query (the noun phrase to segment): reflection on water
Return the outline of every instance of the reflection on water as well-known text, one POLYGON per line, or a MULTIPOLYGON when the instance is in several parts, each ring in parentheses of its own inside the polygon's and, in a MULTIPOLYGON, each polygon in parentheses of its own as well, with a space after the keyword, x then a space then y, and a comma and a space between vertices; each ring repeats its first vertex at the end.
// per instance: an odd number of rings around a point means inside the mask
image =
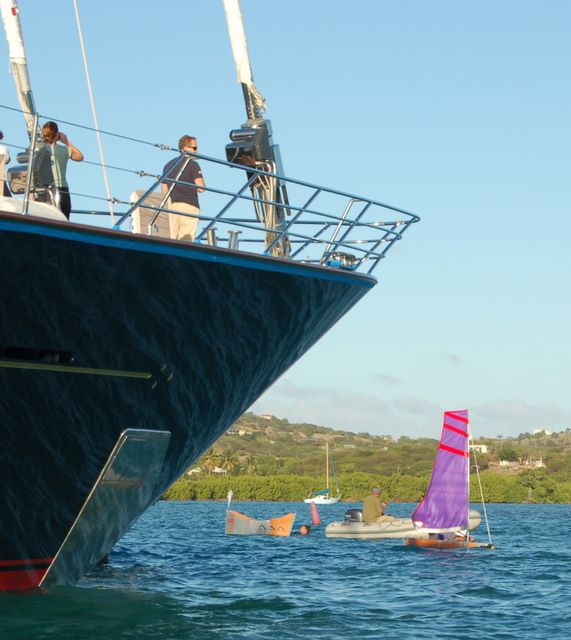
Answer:
MULTIPOLYGON (((326 522, 341 518, 348 504, 319 508, 323 526, 314 528, 308 537, 281 538, 230 536, 224 534, 225 503, 159 503, 149 510, 111 553, 108 564, 96 568, 78 587, 0 595, 0 638, 4 640, 153 638, 157 640, 299 638, 416 638, 420 637, 477 639, 498 638, 567 638, 571 633, 571 619, 568 603, 571 593, 571 559, 564 522, 571 517, 571 505, 489 505, 496 551, 424 551, 404 548, 398 540, 371 541, 326 539, 322 534, 326 522)), ((298 511, 296 526, 309 519, 309 507, 302 503, 241 503, 236 508, 256 518, 273 517, 289 511, 298 511)), ((409 515, 413 505, 392 505, 394 515, 409 515)), ((483 527, 479 539, 486 538, 483 527)))
POLYGON ((192 637, 185 634, 188 626, 177 601, 163 594, 132 592, 110 588, 80 588, 58 587, 46 591, 37 591, 25 594, 8 594, 0 598, 0 626, 3 639, 34 638, 80 639, 103 638, 131 638, 142 637, 143 630, 148 637, 165 638, 192 637))

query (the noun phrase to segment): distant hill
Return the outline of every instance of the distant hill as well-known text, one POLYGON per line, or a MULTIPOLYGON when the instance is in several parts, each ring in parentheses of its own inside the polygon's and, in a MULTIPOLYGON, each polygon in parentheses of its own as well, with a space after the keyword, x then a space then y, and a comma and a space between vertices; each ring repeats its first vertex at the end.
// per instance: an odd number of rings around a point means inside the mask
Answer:
MULTIPOLYGON (((367 433, 354 433, 306 423, 293 423, 270 415, 262 416, 247 412, 163 496, 168 500, 223 500, 231 488, 236 500, 300 501, 311 491, 324 488, 325 472, 325 444, 329 443, 332 461, 343 500, 349 502, 359 501, 375 486, 380 486, 384 500, 417 503, 425 493, 438 443, 436 439, 402 437, 396 440, 388 436, 374 436, 367 433)), ((479 450, 477 458, 484 495, 489 502, 571 503, 571 437, 568 430, 560 433, 522 434, 516 438, 482 438, 472 442, 479 450)), ((480 493, 477 474, 471 473, 471 494, 477 502, 480 493)))
MULTIPOLYGON (((389 436, 376 436, 365 432, 353 433, 307 423, 294 423, 270 415, 260 416, 250 412, 242 416, 193 467, 194 473, 211 474, 216 471, 232 475, 273 476, 282 474, 320 477, 324 476, 325 454, 325 442, 329 443, 333 465, 338 475, 359 472, 384 475, 423 476, 430 472, 438 443, 437 439, 422 438, 412 439, 404 436, 396 440, 389 436)), ((480 469, 515 474, 539 468, 555 480, 571 481, 571 432, 567 431, 559 433, 522 434, 516 438, 481 438, 474 441, 483 450, 477 456, 480 469)))

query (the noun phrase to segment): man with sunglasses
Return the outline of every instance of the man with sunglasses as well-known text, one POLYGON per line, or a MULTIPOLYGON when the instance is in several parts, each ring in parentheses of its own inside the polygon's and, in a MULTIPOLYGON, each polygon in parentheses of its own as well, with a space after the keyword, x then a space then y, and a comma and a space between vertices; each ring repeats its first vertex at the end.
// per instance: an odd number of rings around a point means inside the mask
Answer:
POLYGON ((170 238, 175 239, 193 241, 195 237, 198 220, 200 212, 198 197, 198 193, 205 191, 201 187, 205 186, 200 166, 196 161, 189 157, 187 153, 196 153, 198 148, 196 138, 189 135, 183 135, 180 139, 178 145, 181 155, 168 162, 163 169, 163 179, 176 180, 175 185, 171 182, 162 182, 161 189, 163 195, 171 191, 165 206, 172 211, 178 211, 186 215, 169 214, 170 238))

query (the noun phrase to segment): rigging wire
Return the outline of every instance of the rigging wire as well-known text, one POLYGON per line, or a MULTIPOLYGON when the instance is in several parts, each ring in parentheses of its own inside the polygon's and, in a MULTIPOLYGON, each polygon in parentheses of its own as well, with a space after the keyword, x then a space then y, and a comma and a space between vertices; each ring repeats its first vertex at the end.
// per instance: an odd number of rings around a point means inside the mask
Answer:
MULTIPOLYGON (((54 120, 61 124, 70 125, 83 130, 99 133, 120 139, 145 145, 155 147, 163 151, 170 151, 178 154, 179 152, 178 148, 174 148, 169 145, 162 143, 155 143, 130 136, 123 135, 116 133, 69 121, 64 120, 58 117, 41 114, 39 115, 42 117, 49 120, 54 120)), ((1 104, 0 103, 0 108, 6 110, 24 114, 25 112, 21 109, 16 108, 1 104)), ((197 153, 193 155, 199 158, 207 158, 209 157, 197 153)), ((253 172, 259 173, 254 168, 253 172)), ((213 161, 217 161, 217 159, 210 159, 213 161)), ((218 161, 219 164, 223 162, 218 161)))
POLYGON ((101 162, 104 184, 107 197, 111 221, 114 225, 114 217, 113 206, 103 149, 102 139, 99 131, 99 127, 94 98, 93 91, 84 42, 78 7, 77 0, 73 0, 75 14, 82 55, 88 89, 91 108, 96 132, 97 143, 101 162))
POLYGON ((472 446, 472 451, 477 478, 479 487, 482 505, 489 543, 491 545, 493 544, 491 532, 485 503, 484 498, 483 491, 479 469, 479 467, 476 456, 476 451, 472 446))

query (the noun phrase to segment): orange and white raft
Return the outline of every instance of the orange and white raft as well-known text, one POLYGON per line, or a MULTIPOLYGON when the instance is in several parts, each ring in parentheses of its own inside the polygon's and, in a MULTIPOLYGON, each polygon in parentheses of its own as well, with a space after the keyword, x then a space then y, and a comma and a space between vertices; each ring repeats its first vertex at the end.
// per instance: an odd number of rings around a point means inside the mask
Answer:
POLYGON ((295 518, 295 513, 291 513, 275 518, 264 520, 259 520, 255 519, 233 510, 228 510, 226 521, 226 534, 235 535, 258 535, 281 536, 285 537, 290 536, 295 518))

